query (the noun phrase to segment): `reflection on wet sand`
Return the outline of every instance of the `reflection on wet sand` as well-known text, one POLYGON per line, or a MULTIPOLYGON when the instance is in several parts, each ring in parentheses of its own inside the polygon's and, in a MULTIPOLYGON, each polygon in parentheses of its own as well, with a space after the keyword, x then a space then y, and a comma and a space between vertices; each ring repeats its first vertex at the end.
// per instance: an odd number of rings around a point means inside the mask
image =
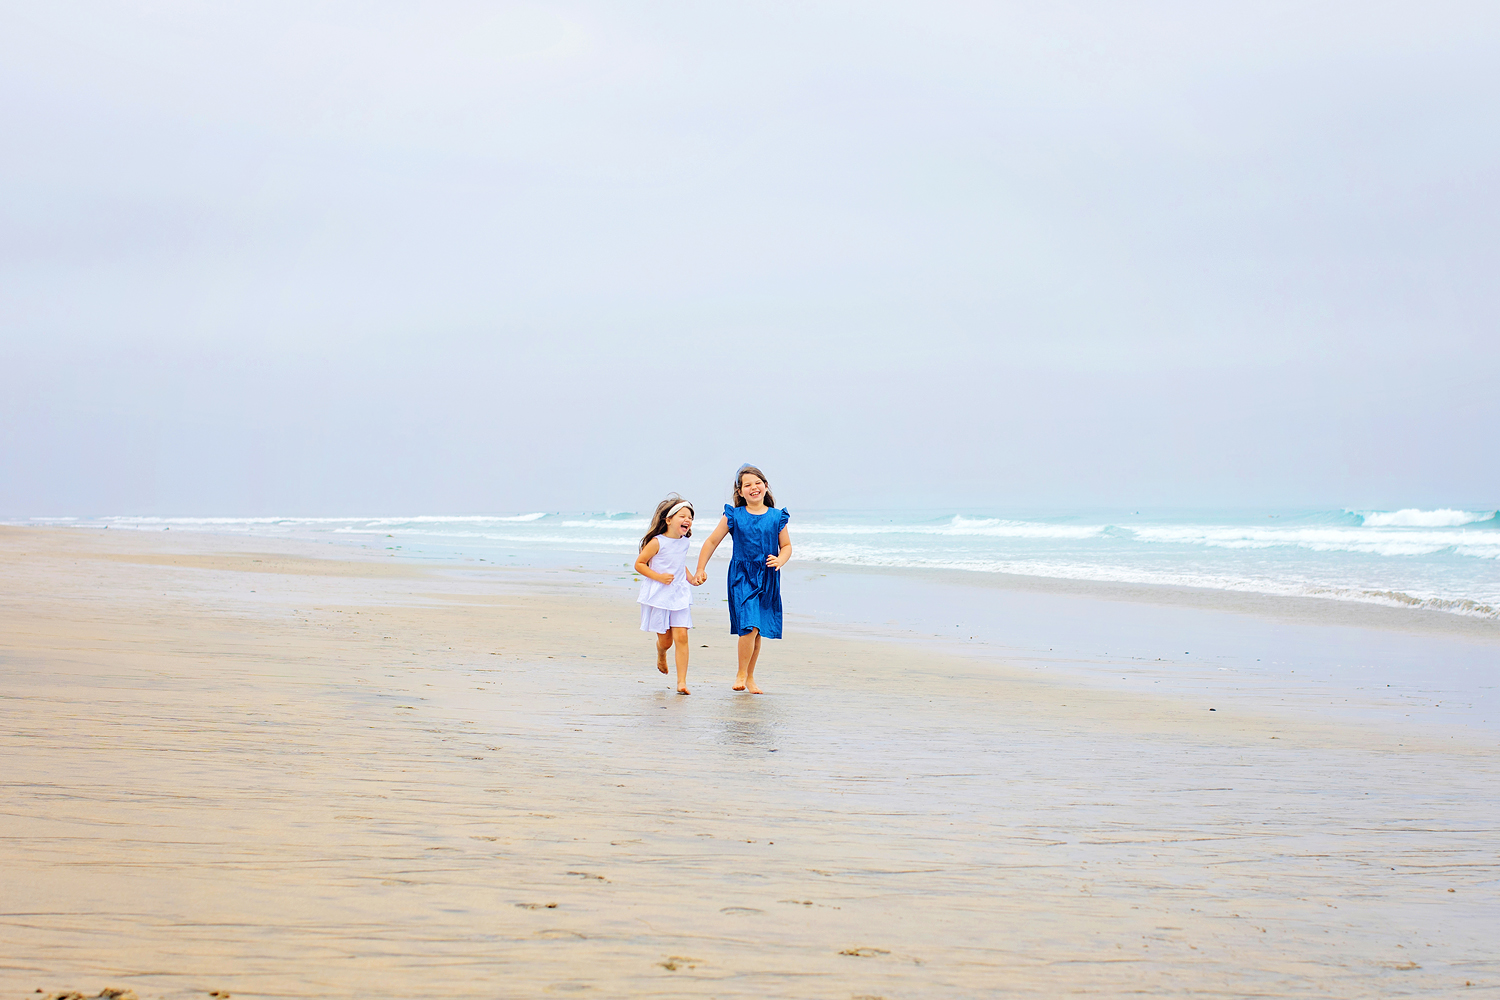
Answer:
POLYGON ((746 756, 777 751, 777 736, 780 713, 774 701, 768 700, 766 696, 739 696, 730 699, 721 710, 718 745, 746 756))

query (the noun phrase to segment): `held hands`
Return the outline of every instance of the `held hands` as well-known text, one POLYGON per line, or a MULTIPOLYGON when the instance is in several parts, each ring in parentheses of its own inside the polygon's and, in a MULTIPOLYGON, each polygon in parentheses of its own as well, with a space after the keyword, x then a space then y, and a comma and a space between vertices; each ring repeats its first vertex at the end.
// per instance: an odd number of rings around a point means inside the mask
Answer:
POLYGON ((697 573, 688 573, 687 578, 688 582, 694 586, 700 586, 707 580, 706 572, 699 572, 697 573))

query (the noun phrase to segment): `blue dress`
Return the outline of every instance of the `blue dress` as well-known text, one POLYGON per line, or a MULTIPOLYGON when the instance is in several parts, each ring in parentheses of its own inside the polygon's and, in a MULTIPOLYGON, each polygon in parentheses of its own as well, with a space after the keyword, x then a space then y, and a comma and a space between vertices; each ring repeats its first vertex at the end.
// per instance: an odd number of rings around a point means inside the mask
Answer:
POLYGON ((766 565, 766 558, 780 552, 779 534, 789 521, 789 511, 769 508, 759 516, 749 513, 747 508, 725 504, 724 512, 733 544, 727 584, 731 632, 739 636, 757 628, 764 638, 780 639, 782 630, 782 609, 780 593, 780 573, 766 565))

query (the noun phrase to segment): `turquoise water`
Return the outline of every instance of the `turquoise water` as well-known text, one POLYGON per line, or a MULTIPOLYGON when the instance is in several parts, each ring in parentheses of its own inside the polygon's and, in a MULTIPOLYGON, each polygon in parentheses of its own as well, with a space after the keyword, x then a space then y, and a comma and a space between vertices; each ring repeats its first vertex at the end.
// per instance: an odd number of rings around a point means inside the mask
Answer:
MULTIPOLYGON (((801 511, 794 508, 790 528, 799 560, 877 568, 951 569, 981 574, 1003 573, 1077 580, 1169 585, 1420 607, 1490 618, 1500 617, 1500 519, 1494 509, 1266 511, 1185 511, 1111 510, 1045 511, 932 510, 892 511, 801 511)), ((547 564, 586 554, 594 564, 629 563, 646 526, 645 516, 631 512, 567 513, 535 511, 496 515, 286 518, 146 517, 117 516, 81 519, 33 519, 27 523, 295 537, 383 549, 410 556, 480 559, 511 564, 547 564)), ((704 536, 717 520, 716 507, 706 507, 696 529, 704 536)))

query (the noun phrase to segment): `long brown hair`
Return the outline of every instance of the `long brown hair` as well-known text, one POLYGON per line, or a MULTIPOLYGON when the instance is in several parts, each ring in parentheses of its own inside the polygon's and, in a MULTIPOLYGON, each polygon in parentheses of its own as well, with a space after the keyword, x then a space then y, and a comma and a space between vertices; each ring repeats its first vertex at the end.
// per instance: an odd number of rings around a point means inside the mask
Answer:
POLYGON ((741 493, 743 475, 747 473, 754 475, 765 483, 767 488, 763 498, 767 507, 775 507, 775 502, 769 486, 769 482, 764 474, 759 468, 749 464, 745 464, 740 467, 735 476, 733 490, 734 506, 739 507, 747 506, 747 503, 741 493))
MULTIPOLYGON (((668 512, 676 504, 684 502, 681 496, 673 492, 656 506, 652 519, 651 526, 642 538, 638 547, 638 551, 644 548, 652 539, 666 532, 668 512)), ((691 537, 691 528, 684 532, 684 537, 691 537)), ((692 504, 687 502, 687 508, 695 514, 692 504)))

